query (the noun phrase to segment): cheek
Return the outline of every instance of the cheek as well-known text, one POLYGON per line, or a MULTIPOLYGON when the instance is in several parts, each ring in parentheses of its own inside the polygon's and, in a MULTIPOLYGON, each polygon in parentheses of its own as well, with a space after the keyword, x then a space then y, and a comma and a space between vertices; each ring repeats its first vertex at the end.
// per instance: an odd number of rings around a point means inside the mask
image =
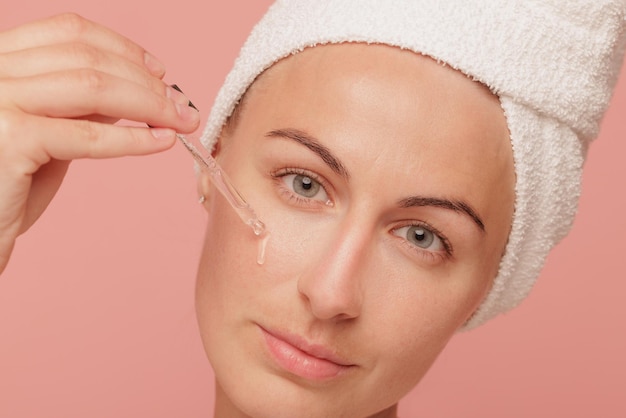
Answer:
MULTIPOLYGON (((439 284, 433 284, 433 278, 425 277, 399 280, 386 291, 382 288, 369 295, 369 304, 362 317, 365 332, 361 341, 369 341, 376 360, 372 373, 372 386, 378 385, 388 388, 387 395, 394 394, 401 397, 413 388, 423 377, 450 340, 473 312, 482 299, 490 281, 481 279, 482 275, 476 270, 465 269, 454 271, 455 279, 442 280, 439 284)), ((387 278, 395 272, 386 272, 387 278)), ((401 277, 401 273, 395 271, 396 277, 401 277)))
POLYGON ((257 248, 257 239, 252 232, 237 216, 221 196, 212 195, 205 204, 208 214, 204 245, 196 281, 196 311, 203 339, 214 338, 220 338, 221 329, 227 329, 228 321, 233 317, 230 313, 243 303, 247 293, 255 292, 252 276, 259 273, 259 267, 256 262, 257 248))
MULTIPOLYGON (((255 359, 255 355, 242 347, 246 334, 241 332, 246 313, 262 311, 270 316, 303 313, 295 288, 299 277, 317 266, 326 257, 332 257, 327 251, 339 237, 336 219, 282 209, 280 205, 265 207, 257 203, 264 201, 253 187, 242 190, 270 231, 265 264, 259 267, 256 262, 258 240, 237 216, 220 195, 211 195, 206 205, 209 212, 205 243, 197 281, 196 306, 201 333, 206 352, 221 380, 228 382, 233 373, 223 365, 230 365, 229 359, 255 359)), ((483 266, 458 266, 450 271, 448 277, 416 277, 415 268, 392 248, 384 247, 387 262, 373 262, 366 257, 362 261, 367 268, 360 270, 365 292, 362 316, 344 331, 350 345, 369 360, 368 374, 353 386, 367 403, 378 397, 375 403, 381 405, 400 398, 419 382, 451 337, 479 303, 490 280, 477 279, 483 266)))
POLYGON ((395 306, 394 315, 386 318, 380 317, 374 324, 370 321, 368 325, 372 330, 367 337, 363 339, 373 352, 374 366, 368 373, 368 377, 363 379, 364 387, 363 393, 369 393, 380 404, 396 403, 417 385, 426 374, 457 329, 458 319, 454 320, 436 307, 423 301, 419 301, 420 307, 415 309, 416 302, 412 307, 395 306), (382 392, 379 388, 386 388, 382 392))

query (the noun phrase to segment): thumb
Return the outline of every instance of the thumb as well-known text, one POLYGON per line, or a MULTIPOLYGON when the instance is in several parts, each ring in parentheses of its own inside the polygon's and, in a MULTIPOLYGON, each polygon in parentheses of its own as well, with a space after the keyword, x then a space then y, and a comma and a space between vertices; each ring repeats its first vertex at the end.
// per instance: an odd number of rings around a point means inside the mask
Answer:
POLYGON ((26 231, 41 215, 47 207, 57 192, 61 184, 68 169, 70 161, 53 160, 48 163, 40 167, 38 171, 33 175, 30 194, 26 205, 26 209, 23 221, 20 230, 20 234, 26 231))

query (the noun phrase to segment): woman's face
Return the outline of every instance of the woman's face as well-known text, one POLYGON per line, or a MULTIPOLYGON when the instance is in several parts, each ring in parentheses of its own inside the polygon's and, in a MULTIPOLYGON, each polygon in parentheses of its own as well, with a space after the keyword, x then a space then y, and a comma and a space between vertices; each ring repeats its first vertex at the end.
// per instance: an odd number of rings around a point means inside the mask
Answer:
POLYGON ((421 379, 445 345, 479 305, 496 275, 512 219, 514 196, 514 172, 506 122, 498 100, 484 87, 426 57, 386 46, 347 44, 311 48, 273 65, 250 89, 236 125, 222 138, 216 158, 267 226, 270 234, 264 265, 257 264, 258 239, 208 183, 202 182, 209 216, 204 250, 197 280, 197 314, 205 348, 216 374, 218 390, 217 411, 231 417, 237 410, 254 417, 354 417, 391 414, 397 401, 421 379))

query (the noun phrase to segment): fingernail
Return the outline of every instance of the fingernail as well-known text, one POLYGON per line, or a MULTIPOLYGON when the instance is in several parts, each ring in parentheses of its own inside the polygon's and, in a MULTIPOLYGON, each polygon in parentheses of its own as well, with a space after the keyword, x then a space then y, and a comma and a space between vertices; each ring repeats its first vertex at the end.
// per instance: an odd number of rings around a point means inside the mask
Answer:
POLYGON ((171 140, 175 135, 175 131, 171 129, 163 128, 154 128, 150 129, 151 133, 156 139, 161 140, 171 140))
POLYGON ((144 52, 144 61, 146 66, 151 73, 157 77, 161 77, 165 74, 166 70, 165 66, 158 60, 154 56, 147 52, 144 52))
POLYGON ((167 85, 166 90, 166 96, 175 103, 178 104, 184 104, 186 107, 189 103, 189 99, 181 92, 167 85))
MULTIPOLYGON (((171 84, 171 87, 175 90, 183 94, 185 93, 175 84, 171 84)), ((195 105, 189 100, 188 103, 188 105, 198 111, 199 111, 195 105)))
POLYGON ((188 121, 194 121, 199 120, 200 116, 198 111, 191 107, 187 105, 187 103, 184 104, 176 103, 176 109, 181 119, 188 121))

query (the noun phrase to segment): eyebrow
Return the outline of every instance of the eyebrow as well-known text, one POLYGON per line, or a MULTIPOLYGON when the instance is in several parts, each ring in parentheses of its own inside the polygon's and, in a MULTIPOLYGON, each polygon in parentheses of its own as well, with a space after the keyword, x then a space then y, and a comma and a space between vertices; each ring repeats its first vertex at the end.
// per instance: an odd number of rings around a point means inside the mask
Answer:
POLYGON ((477 213, 472 209, 470 205, 462 201, 429 197, 413 196, 401 200, 397 203, 400 207, 405 208, 425 206, 429 206, 452 210, 452 211, 465 214, 471 218, 481 231, 485 232, 485 228, 484 223, 477 213))
POLYGON ((314 137, 302 131, 294 129, 277 129, 269 132, 264 136, 277 138, 275 137, 290 139, 295 141, 305 146, 320 157, 333 171, 348 181, 350 177, 348 171, 338 158, 335 157, 330 150, 320 143, 320 141, 314 137))
MULTIPOLYGON (((305 146, 320 157, 333 171, 347 180, 351 177, 341 161, 336 157, 332 153, 328 148, 321 144, 319 140, 307 133, 296 129, 288 128, 272 130, 264 135, 269 138, 283 138, 292 140, 305 146)), ((398 206, 402 208, 420 207, 427 206, 440 208, 455 211, 453 212, 464 214, 471 218, 481 231, 485 232, 484 222, 476 212, 468 203, 458 200, 451 200, 433 197, 413 196, 399 200, 398 206)))

